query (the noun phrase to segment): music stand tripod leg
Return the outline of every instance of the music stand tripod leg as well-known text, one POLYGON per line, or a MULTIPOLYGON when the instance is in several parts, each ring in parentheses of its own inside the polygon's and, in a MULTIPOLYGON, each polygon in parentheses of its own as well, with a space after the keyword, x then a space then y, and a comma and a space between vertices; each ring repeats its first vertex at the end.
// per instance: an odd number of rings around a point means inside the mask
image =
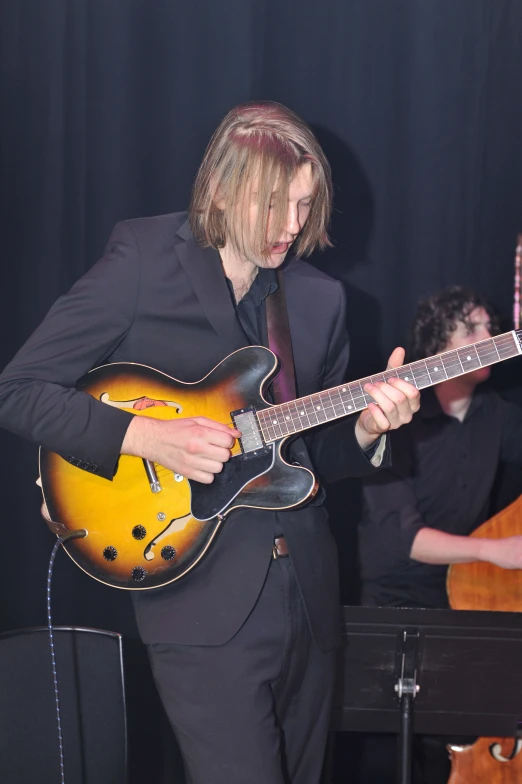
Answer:
POLYGON ((419 690, 416 680, 419 634, 416 630, 412 632, 403 630, 401 634, 400 646, 398 648, 400 655, 400 676, 394 687, 399 699, 400 717, 400 731, 398 741, 398 784, 411 784, 411 770, 413 701, 419 690))

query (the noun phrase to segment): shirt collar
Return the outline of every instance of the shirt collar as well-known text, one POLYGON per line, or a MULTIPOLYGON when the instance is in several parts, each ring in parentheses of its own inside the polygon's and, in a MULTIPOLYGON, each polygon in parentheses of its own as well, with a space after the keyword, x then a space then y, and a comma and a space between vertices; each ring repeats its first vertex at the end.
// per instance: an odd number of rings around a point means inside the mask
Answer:
POLYGON ((264 300, 278 288, 277 274, 275 269, 258 268, 258 272, 246 296, 247 297, 251 298, 255 306, 259 307, 264 300))
MULTIPOLYGON (((249 290, 243 299, 250 298, 253 300, 255 306, 257 307, 272 293, 278 288, 278 283, 276 270, 272 269, 258 267, 258 272, 249 290)), ((194 240, 193 235, 191 230, 189 221, 187 216, 187 220, 182 225, 178 231, 178 235, 187 240, 194 240)))

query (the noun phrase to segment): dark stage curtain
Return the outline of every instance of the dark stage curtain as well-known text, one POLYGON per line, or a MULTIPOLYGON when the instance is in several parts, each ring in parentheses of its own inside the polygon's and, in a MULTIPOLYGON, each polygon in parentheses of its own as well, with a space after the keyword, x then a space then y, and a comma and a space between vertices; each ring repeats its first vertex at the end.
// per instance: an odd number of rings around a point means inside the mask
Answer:
MULTIPOLYGON (((332 163, 336 187, 335 248, 313 261, 344 282, 348 295, 354 378, 381 369, 390 348, 401 343, 418 297, 449 283, 469 284, 487 295, 508 318, 512 293, 512 264, 516 233, 522 229, 522 3, 518 0, 233 0, 220 3, 204 0, 5 0, 0 3, 0 115, 1 327, 0 365, 5 364, 59 295, 98 258, 113 224, 119 219, 179 210, 186 206, 192 179, 210 134, 227 110, 240 101, 256 98, 280 99, 312 124, 332 163)), ((178 766, 137 638, 128 596, 91 581, 61 553, 56 568, 54 603, 56 623, 82 624, 122 631, 128 640, 132 782, 147 772, 147 781, 172 781, 178 766)), ((3 537, 1 629, 45 623, 45 574, 53 538, 39 518, 36 448, 2 432, 0 495, 3 537)), ((357 505, 357 490, 343 483, 331 491, 334 526, 341 532, 357 505)), ((345 541, 344 577, 351 586, 353 540, 345 541)))

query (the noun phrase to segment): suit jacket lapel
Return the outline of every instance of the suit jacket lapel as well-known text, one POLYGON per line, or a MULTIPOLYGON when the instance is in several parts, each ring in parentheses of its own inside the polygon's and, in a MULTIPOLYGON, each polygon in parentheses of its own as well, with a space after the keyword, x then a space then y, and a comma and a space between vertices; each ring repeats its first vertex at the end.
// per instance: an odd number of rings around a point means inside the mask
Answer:
POLYGON ((248 342, 237 318, 220 261, 218 252, 213 248, 201 248, 194 240, 187 221, 177 232, 184 241, 177 244, 176 249, 182 266, 209 321, 218 334, 230 345, 232 351, 245 346, 248 342))

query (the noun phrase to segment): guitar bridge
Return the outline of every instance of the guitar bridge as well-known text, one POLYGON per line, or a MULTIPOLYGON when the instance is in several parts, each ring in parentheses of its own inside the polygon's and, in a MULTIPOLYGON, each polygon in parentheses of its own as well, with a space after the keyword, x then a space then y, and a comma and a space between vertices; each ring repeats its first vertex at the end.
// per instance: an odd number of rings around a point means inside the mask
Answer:
POLYGON ((254 407, 247 408, 231 412, 231 418, 234 425, 242 434, 240 439, 238 439, 242 454, 246 456, 257 456, 264 453, 267 448, 263 439, 256 415, 254 407))

